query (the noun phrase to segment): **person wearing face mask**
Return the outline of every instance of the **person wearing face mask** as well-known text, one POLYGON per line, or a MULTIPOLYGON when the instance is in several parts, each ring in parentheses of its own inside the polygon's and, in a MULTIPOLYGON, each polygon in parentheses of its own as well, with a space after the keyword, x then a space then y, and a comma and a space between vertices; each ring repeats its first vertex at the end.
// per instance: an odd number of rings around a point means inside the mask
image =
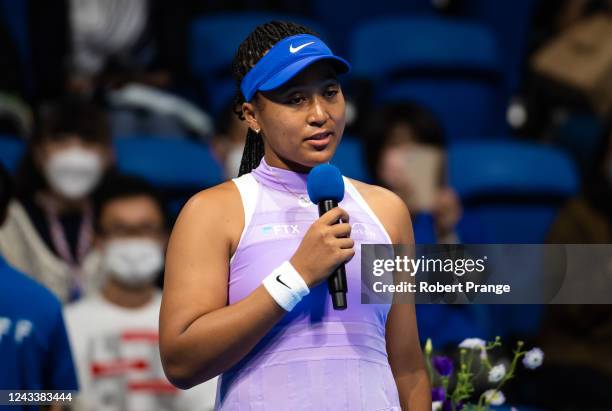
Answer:
POLYGON ((135 177, 111 175, 102 184, 95 197, 96 246, 102 255, 102 290, 66 307, 66 320, 76 360, 82 393, 75 408, 79 410, 93 410, 103 404, 105 410, 211 410, 214 406, 216 382, 212 381, 188 391, 178 390, 167 381, 162 369, 158 345, 158 322, 161 294, 155 283, 163 268, 165 247, 168 233, 163 202, 157 193, 145 182, 135 177))
MULTIPOLYGON (((0 362, 2 369, 0 373, 0 390, 77 390, 78 386, 70 347, 63 319, 61 303, 54 295, 39 283, 9 266, 0 252, 0 362)), ((2 227, 12 192, 12 186, 8 173, 0 163, 0 227, 2 227)), ((32 410, 33 406, 12 404, 10 410, 32 410)), ((55 404, 49 410, 60 410, 61 406, 55 404)))
POLYGON ((18 201, 12 202, 9 208, 7 225, 0 231, 0 250, 15 267, 39 280, 49 288, 63 301, 73 300, 93 286, 89 281, 93 276, 89 274, 96 271, 97 259, 91 254, 93 242, 93 211, 90 196, 113 161, 111 144, 105 112, 92 104, 77 100, 67 100, 43 108, 39 114, 36 129, 23 158, 17 177, 18 201))

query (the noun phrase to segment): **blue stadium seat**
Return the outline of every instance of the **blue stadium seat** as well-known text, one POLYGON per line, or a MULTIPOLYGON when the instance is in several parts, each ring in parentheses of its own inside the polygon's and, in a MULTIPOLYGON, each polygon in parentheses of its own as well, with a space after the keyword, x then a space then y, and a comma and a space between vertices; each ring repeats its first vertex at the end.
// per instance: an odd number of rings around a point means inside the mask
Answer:
POLYGON ((318 21, 322 21, 329 30, 330 34, 333 38, 335 47, 334 51, 341 53, 348 51, 350 38, 347 34, 355 27, 364 21, 375 17, 392 16, 408 14, 432 14, 436 12, 436 8, 431 0, 336 0, 332 1, 324 0, 312 0, 311 5, 318 21), (337 17, 342 15, 342 19, 337 17))
POLYGON ((531 25, 531 17, 538 0, 516 0, 509 2, 496 2, 488 0, 466 0, 460 17, 480 22, 485 25, 495 33, 500 47, 503 51, 501 56, 505 82, 508 95, 516 92, 520 82, 520 77, 523 70, 524 59, 526 54, 527 40, 531 25))
POLYGON ((457 191, 464 204, 464 215, 458 227, 460 237, 464 243, 543 243, 551 224, 564 200, 577 193, 579 186, 578 178, 575 166, 565 153, 552 147, 518 142, 501 141, 497 142, 470 142, 452 144, 449 149, 449 165, 450 183, 457 191))
POLYGON ((4 136, 0 135, 0 162, 9 172, 14 173, 25 150, 26 142, 19 138, 14 136, 4 136))
POLYGON ((500 51, 494 34, 485 26, 477 23, 431 17, 397 17, 389 19, 376 19, 366 22, 355 30, 350 53, 354 77, 370 79, 374 84, 375 100, 378 104, 391 101, 414 101, 427 107, 439 117, 450 141, 468 137, 476 138, 488 135, 499 134, 505 132, 503 87, 500 51))
POLYGON ((331 163, 335 165, 341 170, 342 174, 348 177, 365 182, 371 183, 372 179, 366 166, 365 165, 365 156, 363 150, 363 145, 360 139, 352 136, 348 136, 345 134, 336 150, 336 151, 331 163))
POLYGON ((181 190, 197 190, 215 185, 223 181, 223 174, 222 167, 214 157, 208 146, 186 140, 150 137, 144 136, 142 137, 118 138, 114 139, 118 167, 121 172, 142 176, 155 185, 163 189, 180 191, 181 190))
POLYGON ((440 79, 425 79, 403 80, 384 87, 377 99, 378 104, 402 102, 414 102, 428 109, 439 119, 448 141, 464 141, 470 139, 482 139, 494 135, 503 133, 503 102, 500 98, 499 90, 487 83, 472 79, 448 78, 440 79))
POLYGON ((230 12, 200 17, 193 21, 191 28, 190 40, 191 70, 207 92, 209 97, 208 106, 213 113, 218 113, 224 106, 228 104, 235 90, 235 84, 231 77, 231 63, 240 44, 257 25, 273 20, 288 20, 303 24, 316 31, 325 39, 326 36, 321 26, 315 22, 299 17, 279 14, 258 12, 230 12))
POLYGON ((400 70, 442 70, 452 72, 474 70, 484 72, 499 73, 501 69, 498 46, 494 35, 484 26, 477 23, 430 17, 406 17, 398 17, 374 19, 364 22, 354 30, 350 51, 350 55, 354 76, 373 77, 385 76, 400 70))
MULTIPOLYGON (((559 209, 565 200, 578 192, 579 182, 576 167, 566 154, 560 150, 552 147, 513 141, 502 142, 485 142, 457 143, 449 147, 449 165, 450 183, 457 191, 464 204, 464 215, 458 226, 458 233, 464 243, 511 243, 540 244, 544 242, 559 209)), ((543 305, 524 305, 502 304, 490 306, 493 318, 505 320, 496 322, 498 335, 525 338, 536 335, 539 329, 543 314, 543 305)), ((521 268, 520 275, 512 279, 522 286, 532 284, 531 291, 538 293, 536 287, 543 282, 536 279, 541 275, 539 259, 535 253, 533 263, 521 268)))

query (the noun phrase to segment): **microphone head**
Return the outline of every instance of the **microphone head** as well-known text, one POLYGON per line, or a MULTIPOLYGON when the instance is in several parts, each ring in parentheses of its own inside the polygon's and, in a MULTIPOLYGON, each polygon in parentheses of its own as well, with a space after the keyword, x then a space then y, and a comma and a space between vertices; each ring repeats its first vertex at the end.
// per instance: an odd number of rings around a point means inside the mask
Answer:
POLYGON ((312 169, 308 175, 307 180, 307 189, 310 200, 312 203, 317 204, 324 200, 333 200, 338 203, 344 198, 344 182, 340 171, 336 166, 329 164, 320 164, 312 169))

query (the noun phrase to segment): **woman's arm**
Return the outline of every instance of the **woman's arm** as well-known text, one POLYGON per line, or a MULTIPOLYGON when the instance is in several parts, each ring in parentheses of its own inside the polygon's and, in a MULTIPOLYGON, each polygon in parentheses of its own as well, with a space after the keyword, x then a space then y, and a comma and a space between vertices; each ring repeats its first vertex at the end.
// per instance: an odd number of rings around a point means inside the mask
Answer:
MULTIPOLYGON (((271 296, 262 284, 244 299, 228 307, 228 272, 231 250, 235 249, 244 225, 243 211, 238 191, 231 181, 198 194, 182 210, 171 236, 167 254, 165 283, 160 318, 160 350, 166 376, 177 386, 187 388, 211 378, 230 368, 246 355, 283 316, 285 311, 271 296)), ((349 215, 339 207, 327 212, 311 225, 290 261, 305 283, 310 288, 327 278, 334 267, 354 256, 354 243, 350 236, 349 215), (344 223, 335 224, 340 218, 344 223)))
POLYGON ((387 318, 386 329, 387 352, 399 395, 402 409, 413 411, 431 411, 431 390, 419 341, 414 306, 413 304, 393 304, 387 318))
MULTIPOLYGON (((386 344, 389 361, 395 380, 403 410, 418 411, 431 411, 431 390, 419 341, 414 304, 393 304, 388 315, 386 325, 386 344)), ((396 195, 388 190, 370 185, 370 188, 361 187, 366 199, 387 230, 394 244, 414 244, 411 220, 408 210, 404 202, 396 195)))
POLYGON ((285 312, 261 285, 247 297, 235 304, 227 305, 228 283, 228 266, 232 245, 240 236, 244 220, 239 194, 232 181, 199 193, 193 197, 182 210, 171 235, 167 253, 163 296, 160 315, 160 350, 165 372, 171 382, 181 388, 188 388, 216 376, 241 360, 283 316, 285 312))

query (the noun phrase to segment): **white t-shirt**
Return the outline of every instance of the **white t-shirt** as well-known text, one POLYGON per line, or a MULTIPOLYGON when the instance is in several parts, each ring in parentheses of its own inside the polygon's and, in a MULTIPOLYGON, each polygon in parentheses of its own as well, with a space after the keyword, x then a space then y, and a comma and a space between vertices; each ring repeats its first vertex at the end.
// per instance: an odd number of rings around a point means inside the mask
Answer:
POLYGON ((217 382, 216 378, 186 391, 177 389, 168 382, 163 371, 158 346, 158 324, 161 299, 159 291, 146 306, 135 309, 127 309, 111 303, 98 293, 68 306, 65 311, 65 318, 78 374, 80 393, 74 405, 76 410, 89 411, 206 411, 214 409, 217 382))

